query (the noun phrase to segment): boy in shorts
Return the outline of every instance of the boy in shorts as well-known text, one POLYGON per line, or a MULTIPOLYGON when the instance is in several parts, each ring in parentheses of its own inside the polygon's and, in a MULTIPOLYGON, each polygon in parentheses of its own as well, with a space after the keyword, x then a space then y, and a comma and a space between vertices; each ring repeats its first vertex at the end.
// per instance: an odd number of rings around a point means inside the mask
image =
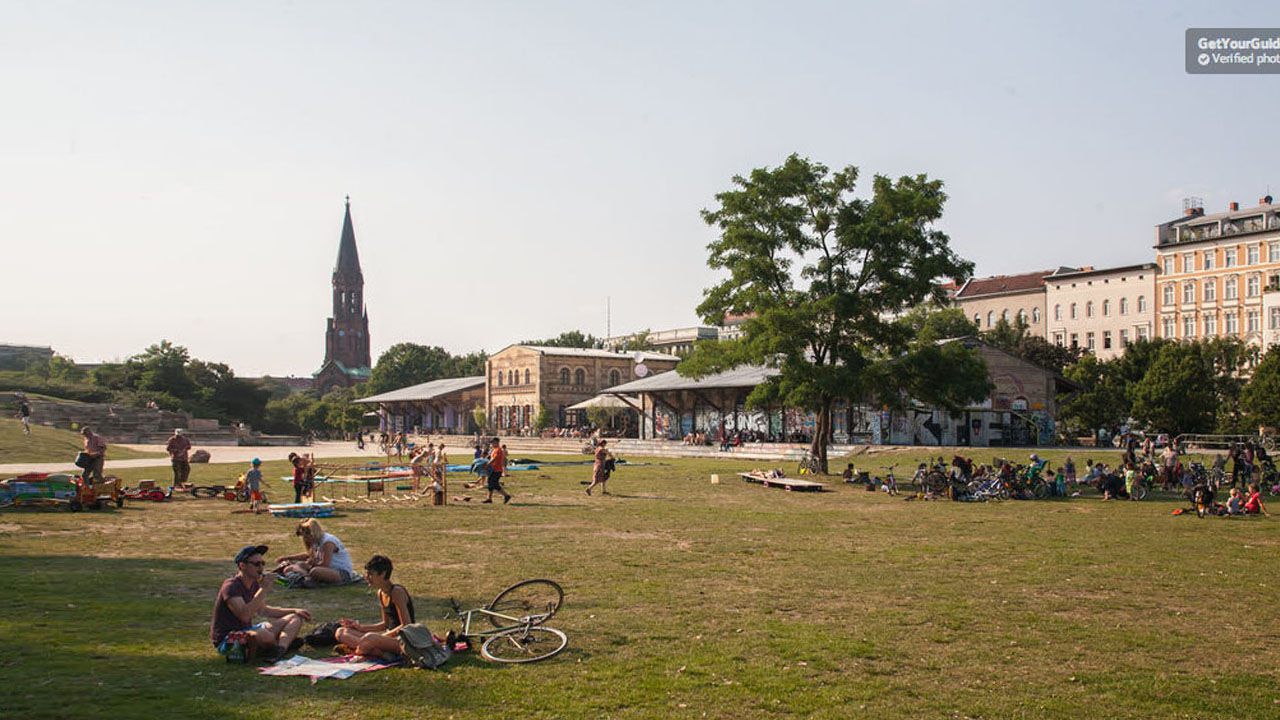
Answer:
POLYGON ((260 470, 261 460, 255 457, 251 462, 251 469, 246 472, 245 479, 245 489, 249 496, 250 503, 249 510, 256 514, 262 512, 261 505, 263 498, 261 490, 262 475, 260 470))
POLYGON ((486 486, 488 493, 487 498, 481 503, 492 503, 493 494, 496 490, 504 496, 503 504, 509 503, 512 496, 504 489, 501 481, 506 468, 506 453, 500 442, 499 438, 494 437, 491 442, 491 451, 489 457, 489 467, 486 486))

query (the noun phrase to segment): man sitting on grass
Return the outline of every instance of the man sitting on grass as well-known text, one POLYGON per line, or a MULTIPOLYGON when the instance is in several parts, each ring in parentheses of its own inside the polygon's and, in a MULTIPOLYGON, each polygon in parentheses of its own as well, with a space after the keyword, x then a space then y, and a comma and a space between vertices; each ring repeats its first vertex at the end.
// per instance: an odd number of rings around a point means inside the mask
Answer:
POLYGON ((400 627, 415 622, 415 614, 413 602, 407 590, 401 585, 390 583, 393 566, 391 559, 381 555, 375 555, 365 564, 365 578, 368 584, 377 590, 377 597, 381 611, 381 621, 375 624, 364 624, 348 618, 339 619, 341 626, 335 634, 337 642, 349 648, 354 654, 391 660, 397 659, 401 652, 398 636, 400 627))
POLYGON ((273 587, 273 582, 263 583, 264 554, 269 550, 266 545, 250 546, 241 549, 234 558, 238 573, 224 581, 219 589, 213 610, 210 636, 213 644, 223 655, 231 648, 226 637, 232 632, 245 631, 247 647, 261 657, 272 658, 298 649, 303 642, 297 636, 303 622, 311 620, 311 614, 303 608, 278 608, 266 604, 266 597, 273 587), (264 621, 255 623, 254 618, 259 615, 266 617, 264 621))

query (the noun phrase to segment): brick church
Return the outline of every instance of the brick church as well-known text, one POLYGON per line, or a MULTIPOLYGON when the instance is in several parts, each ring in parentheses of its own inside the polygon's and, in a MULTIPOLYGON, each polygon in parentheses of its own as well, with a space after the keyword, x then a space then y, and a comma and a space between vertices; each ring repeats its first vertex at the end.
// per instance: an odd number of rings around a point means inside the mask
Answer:
POLYGON ((337 261, 332 277, 332 315, 327 322, 325 341, 325 356, 322 366, 313 376, 313 385, 321 394, 358 384, 368 379, 371 371, 370 345, 368 329, 368 315, 363 300, 363 279, 357 250, 348 196, 337 261))

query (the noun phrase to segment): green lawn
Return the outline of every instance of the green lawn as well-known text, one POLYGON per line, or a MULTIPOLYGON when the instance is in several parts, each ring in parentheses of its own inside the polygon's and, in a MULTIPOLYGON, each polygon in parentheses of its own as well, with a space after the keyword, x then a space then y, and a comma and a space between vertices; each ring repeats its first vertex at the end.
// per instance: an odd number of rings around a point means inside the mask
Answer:
MULTIPOLYGON (((35 462, 70 462, 83 446, 82 438, 78 433, 33 424, 30 436, 25 435, 20 421, 13 419, 0 419, 0 463, 35 462)), ((108 450, 108 459, 124 459, 164 457, 163 453, 142 452, 112 445, 108 450)))
MULTIPOLYGON (((823 494, 790 493, 742 483, 731 473, 766 463, 689 460, 620 468, 607 498, 583 495, 584 466, 513 473, 511 506, 456 503, 446 508, 391 503, 357 506, 326 522, 361 562, 376 551, 396 560, 396 578, 413 592, 419 617, 443 634, 448 597, 479 604, 516 579, 557 578, 566 590, 565 606, 552 624, 569 633, 570 649, 549 661, 528 666, 499 666, 465 655, 442 671, 393 670, 313 685, 300 678, 270 678, 217 659, 206 641, 212 599, 236 549, 249 542, 269 543, 273 554, 297 551, 293 521, 233 513, 239 507, 221 500, 185 500, 92 513, 0 512, 0 631, 5 651, 0 662, 0 716, 28 718, 402 718, 696 718, 855 717, 884 718, 1273 717, 1280 707, 1280 649, 1273 613, 1280 520, 1170 517, 1178 501, 1102 502, 1091 491, 1077 499, 981 505, 901 500, 840 485, 823 494)), ((276 604, 308 607, 322 620, 349 614, 373 620, 376 602, 364 587, 278 592, 276 604)), ((195 483, 230 482, 241 466, 194 466, 195 483)), ((152 469, 122 471, 124 478, 158 477, 152 469)), ((273 461, 263 474, 277 479, 286 469, 273 461)), ((273 479, 272 495, 285 497, 284 483, 273 479)))

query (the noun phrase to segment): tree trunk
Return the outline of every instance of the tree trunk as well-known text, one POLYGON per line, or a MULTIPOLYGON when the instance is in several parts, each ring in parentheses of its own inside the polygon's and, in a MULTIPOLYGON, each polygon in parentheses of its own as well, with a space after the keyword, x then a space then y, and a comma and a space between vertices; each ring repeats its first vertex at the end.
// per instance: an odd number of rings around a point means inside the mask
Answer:
POLYGON ((829 441, 831 434, 831 417, 833 401, 829 398, 823 398, 820 403, 817 414, 815 425, 815 431, 811 446, 811 453, 818 463, 820 472, 824 474, 829 474, 827 453, 829 441))

